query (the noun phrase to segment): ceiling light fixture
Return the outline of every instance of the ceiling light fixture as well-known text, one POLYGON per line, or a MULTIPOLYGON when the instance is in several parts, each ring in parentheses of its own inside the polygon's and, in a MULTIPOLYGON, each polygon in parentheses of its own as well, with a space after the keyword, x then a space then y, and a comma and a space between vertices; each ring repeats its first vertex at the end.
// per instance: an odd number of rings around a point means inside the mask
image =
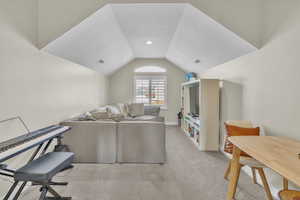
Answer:
POLYGON ((147 40, 146 43, 148 45, 150 45, 154 43, 150 40, 147 40))
POLYGON ((199 59, 196 59, 194 62, 197 64, 201 62, 199 59))

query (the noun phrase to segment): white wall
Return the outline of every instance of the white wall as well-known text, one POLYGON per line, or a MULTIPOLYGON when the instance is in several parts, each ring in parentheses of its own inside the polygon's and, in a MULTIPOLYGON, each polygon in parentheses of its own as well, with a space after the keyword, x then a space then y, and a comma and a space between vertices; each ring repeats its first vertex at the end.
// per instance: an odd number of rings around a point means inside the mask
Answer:
POLYGON ((129 102, 133 102, 134 82, 133 83, 134 73, 134 69, 143 66, 158 66, 167 69, 167 95, 168 95, 167 99, 168 109, 166 110, 162 110, 161 114, 166 117, 166 122, 177 123, 177 114, 180 110, 180 86, 183 81, 184 83, 184 72, 176 66, 165 59, 136 59, 131 62, 114 73, 109 77, 110 94, 109 95, 109 103, 129 102))
MULTIPOLYGON (((106 92, 107 82, 104 76, 89 69, 49 55, 38 50, 35 46, 37 43, 37 6, 38 0, 28 0, 24 1, 14 0, 8 1, 0 1, 0 103, 0 120, 18 115, 22 117, 28 125, 31 130, 33 130, 56 123, 73 115, 93 108, 101 104, 106 104, 106 92)), ((0 198, 7 190, 9 185, 7 181, 0 180, 0 198)), ((26 158, 22 156, 13 162, 13 166, 18 166, 26 158)), ((0 132, 0 139, 6 137, 3 132, 0 132)))
MULTIPOLYGON (((300 17, 300 2, 296 0, 291 0, 287 1, 283 0, 274 1, 270 0, 264 0, 264 16, 262 20, 264 25, 263 34, 263 41, 264 45, 259 51, 216 67, 206 72, 202 77, 217 77, 240 84, 243 89, 242 106, 242 118, 261 123, 265 129, 267 135, 284 136, 300 140, 299 128, 300 100, 299 86, 300 84, 300 58, 299 54, 300 50, 300 25, 299 21, 300 17)), ((269 175, 272 185, 278 189, 281 187, 278 177, 269 175)))

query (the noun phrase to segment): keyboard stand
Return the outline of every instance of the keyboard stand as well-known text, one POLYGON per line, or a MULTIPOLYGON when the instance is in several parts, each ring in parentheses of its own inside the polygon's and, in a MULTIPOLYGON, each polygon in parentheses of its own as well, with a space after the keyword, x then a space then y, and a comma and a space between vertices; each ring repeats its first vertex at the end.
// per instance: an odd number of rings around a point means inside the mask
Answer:
MULTIPOLYGON (((36 148, 29 159, 26 164, 28 164, 33 161, 44 155, 55 138, 57 141, 57 146, 62 145, 61 142, 62 135, 67 131, 70 130, 70 127, 58 126, 52 126, 30 133, 30 132, 26 134, 0 144, 0 175, 12 178, 14 178, 15 171, 7 168, 7 165, 2 163, 6 161, 17 156, 18 155, 23 153, 31 149, 36 148)), ((15 179, 13 184, 9 189, 3 200, 8 200, 15 191, 19 183, 22 182, 22 183, 15 194, 12 200, 17 200, 24 189, 28 181, 19 181, 15 179)), ((26 128, 29 132, 29 130, 23 121, 19 116, 15 118, 11 118, 7 120, 0 121, 0 122, 4 122, 10 120, 19 119, 26 128)), ((65 168, 70 168, 73 166, 69 166, 65 168)))
MULTIPOLYGON (((45 144, 43 143, 39 145, 30 158, 27 162, 27 164, 36 159, 38 154, 42 148, 42 146, 45 144)), ((8 200, 11 195, 16 188, 19 182, 20 181, 15 181, 13 185, 10 188, 8 192, 4 198, 3 200, 8 200)), ((22 192, 27 183, 28 182, 23 182, 21 186, 19 188, 13 199, 13 200, 17 200, 22 192)), ((51 143, 52 143, 53 139, 52 139, 48 141, 46 145, 41 152, 41 155, 40 153, 39 157, 43 155, 44 155, 48 148, 51 143)))

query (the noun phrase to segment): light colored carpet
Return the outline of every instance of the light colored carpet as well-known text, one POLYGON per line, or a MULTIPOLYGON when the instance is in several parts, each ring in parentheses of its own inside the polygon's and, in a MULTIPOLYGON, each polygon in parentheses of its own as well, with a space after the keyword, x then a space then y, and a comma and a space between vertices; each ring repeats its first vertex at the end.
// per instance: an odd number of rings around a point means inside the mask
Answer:
MULTIPOLYGON (((115 164, 111 165, 101 164, 77 164, 74 169, 68 171, 58 175, 57 180, 68 180, 70 184, 66 187, 56 186, 58 191, 67 196, 72 196, 74 200, 222 200, 226 199, 227 183, 222 177, 227 166, 227 160, 219 153, 205 152, 201 152, 196 149, 188 138, 177 127, 167 127, 167 163, 163 165, 129 164, 115 164)), ((236 200, 254 200, 265 199, 262 187, 253 184, 248 176, 242 173, 240 178, 236 200)), ((29 190, 25 191, 21 199, 28 200, 38 199, 38 188, 30 186, 29 190)))

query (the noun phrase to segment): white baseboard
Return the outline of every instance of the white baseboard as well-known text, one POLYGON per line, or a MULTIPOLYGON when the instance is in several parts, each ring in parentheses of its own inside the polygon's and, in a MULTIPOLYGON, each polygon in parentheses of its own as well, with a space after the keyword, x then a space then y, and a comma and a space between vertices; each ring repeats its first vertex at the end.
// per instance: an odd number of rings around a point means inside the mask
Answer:
POLYGON ((176 122, 165 122, 165 125, 168 126, 178 126, 178 123, 176 122))

